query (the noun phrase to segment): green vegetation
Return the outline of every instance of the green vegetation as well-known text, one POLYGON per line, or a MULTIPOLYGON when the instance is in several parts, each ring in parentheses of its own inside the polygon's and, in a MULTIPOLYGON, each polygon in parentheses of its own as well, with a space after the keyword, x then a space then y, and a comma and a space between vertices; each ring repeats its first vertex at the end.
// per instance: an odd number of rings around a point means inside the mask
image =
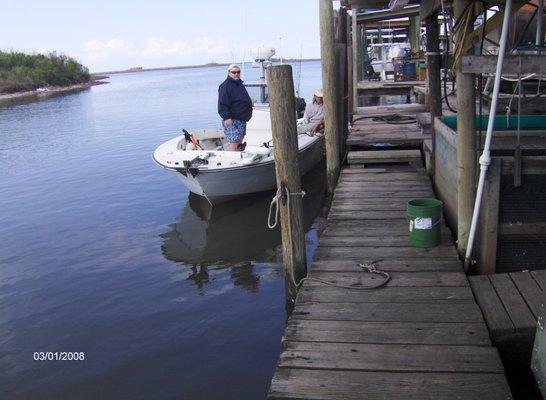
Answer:
POLYGON ((5 93, 13 93, 23 91, 34 90, 40 87, 55 86, 67 86, 77 84, 86 83, 90 81, 90 75, 88 69, 72 58, 62 55, 58 55, 54 52, 47 55, 39 54, 33 54, 31 55, 19 52, 4 52, 0 51, 0 94, 5 93))

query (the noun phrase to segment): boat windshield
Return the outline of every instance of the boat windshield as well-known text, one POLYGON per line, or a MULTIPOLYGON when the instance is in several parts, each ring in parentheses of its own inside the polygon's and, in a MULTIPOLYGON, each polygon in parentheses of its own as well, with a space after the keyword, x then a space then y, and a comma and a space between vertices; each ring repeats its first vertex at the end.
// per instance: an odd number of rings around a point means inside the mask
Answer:
POLYGON ((263 104, 268 103, 268 89, 266 84, 259 83, 251 84, 244 84, 251 98, 253 103, 263 104))

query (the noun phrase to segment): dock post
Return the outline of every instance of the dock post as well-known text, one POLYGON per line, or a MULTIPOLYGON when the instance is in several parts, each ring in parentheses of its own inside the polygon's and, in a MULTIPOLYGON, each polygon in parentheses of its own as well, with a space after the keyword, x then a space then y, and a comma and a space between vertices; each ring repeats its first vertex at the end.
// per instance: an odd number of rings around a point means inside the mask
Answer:
POLYGON ((338 120, 339 132, 338 136, 340 142, 339 146, 340 150, 340 160, 344 160, 346 143, 346 134, 348 122, 346 116, 345 93, 346 49, 346 45, 342 43, 336 43, 336 53, 335 53, 337 61, 337 96, 336 100, 338 108, 339 122, 338 120))
POLYGON ((285 65, 268 67, 268 78, 269 96, 277 185, 282 191, 280 196, 285 196, 285 187, 289 194, 279 201, 283 255, 283 261, 286 273, 286 290, 287 300, 294 300, 298 291, 293 282, 299 282, 306 274, 306 252, 303 219, 303 207, 300 176, 298 162, 298 145, 295 110, 294 88, 291 65, 285 65))
MULTIPOLYGON (((476 144, 476 111, 475 74, 462 74, 460 64, 453 66, 456 71, 457 84, 457 153, 458 175, 458 231, 457 236, 458 250, 461 255, 465 254, 468 241, 476 192, 476 175, 477 167, 476 144)), ((472 2, 468 0, 455 0, 453 4, 455 17, 459 18, 467 6, 473 7, 472 2)), ((466 30, 470 32, 472 28, 470 23, 466 30)), ((463 39, 458 36, 457 41, 463 39)), ((461 31, 461 36, 465 36, 461 31)))
POLYGON ((358 34, 357 16, 357 12, 356 8, 353 8, 351 17, 352 47, 352 85, 353 89, 352 96, 352 106, 351 113, 356 115, 356 109, 358 106, 358 93, 357 84, 359 80, 359 69, 358 62, 362 55, 358 53, 362 51, 358 34))
POLYGON ((436 165, 436 137, 434 127, 434 118, 442 115, 441 79, 440 59, 439 40, 438 12, 435 12, 426 19, 426 39, 427 61, 428 96, 431 120, 432 159, 433 171, 433 177, 438 168, 436 165))
MULTIPOLYGON (((411 51, 416 53, 420 51, 421 28, 421 21, 419 16, 409 16, 409 36, 411 51)), ((391 35, 395 36, 394 34, 391 30, 391 35)))
POLYGON ((336 102, 337 97, 336 92, 336 77, 337 73, 335 52, 333 14, 333 6, 331 0, 320 0, 320 35, 322 67, 322 77, 324 97, 323 99, 324 107, 326 156, 327 190, 329 194, 333 194, 339 173, 340 168, 339 131, 339 115, 336 102))

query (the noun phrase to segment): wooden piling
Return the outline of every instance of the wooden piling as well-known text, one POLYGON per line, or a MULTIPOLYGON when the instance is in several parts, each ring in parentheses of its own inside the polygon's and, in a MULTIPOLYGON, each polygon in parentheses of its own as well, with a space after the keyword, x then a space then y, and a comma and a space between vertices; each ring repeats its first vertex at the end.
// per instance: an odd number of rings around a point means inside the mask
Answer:
MULTIPOLYGON (((468 241, 476 192, 476 171, 477 167, 476 148, 476 111, 475 74, 462 74, 460 64, 453 67, 456 71, 457 96, 457 151, 458 173, 458 250, 460 254, 465 254, 468 241)), ((468 0, 454 0, 454 14, 458 18, 472 2, 468 0)), ((471 32, 472 27, 470 23, 467 29, 467 33, 471 32)), ((456 40, 462 40, 459 36, 456 40)))
POLYGON ((409 38, 411 50, 413 52, 417 52, 420 50, 421 28, 421 22, 420 18, 417 14, 416 16, 409 16, 409 38))
MULTIPOLYGON (((430 109, 431 121, 431 126, 434 127, 434 118, 442 115, 441 79, 440 61, 439 38, 438 13, 434 13, 426 19, 426 39, 427 61, 428 96, 428 104, 430 109)), ((435 151, 436 153, 436 139, 435 130, 431 129, 432 148, 433 152, 432 156, 433 174, 437 171, 435 151)))
POLYGON ((347 121, 345 103, 345 88, 346 54, 346 45, 342 43, 336 43, 336 47, 337 71, 336 81, 337 93, 337 97, 336 101, 338 106, 338 131, 340 155, 340 160, 344 159, 346 148, 345 142, 346 142, 347 121))
POLYGON ((362 47, 358 35, 357 14, 357 10, 353 8, 351 17, 352 47, 352 85, 353 89, 352 94, 352 106, 351 113, 355 114, 358 106, 358 92, 356 89, 359 78, 359 69, 358 62, 362 55, 361 53, 362 47))
POLYGON ((320 34, 322 66, 322 75, 324 98, 325 140, 326 148, 327 190, 331 195, 334 191, 340 169, 339 130, 339 115, 336 102, 336 78, 337 70, 335 52, 333 14, 333 8, 331 0, 320 0, 320 34))
POLYGON ((294 282, 299 282, 306 274, 306 253, 303 223, 303 206, 301 192, 301 182, 298 163, 298 145, 295 112, 294 86, 292 75, 292 67, 287 65, 268 67, 268 78, 269 96, 277 185, 282 191, 286 188, 291 195, 285 196, 286 201, 279 200, 283 254, 283 261, 286 273, 286 291, 287 299, 295 299, 296 289, 294 282))

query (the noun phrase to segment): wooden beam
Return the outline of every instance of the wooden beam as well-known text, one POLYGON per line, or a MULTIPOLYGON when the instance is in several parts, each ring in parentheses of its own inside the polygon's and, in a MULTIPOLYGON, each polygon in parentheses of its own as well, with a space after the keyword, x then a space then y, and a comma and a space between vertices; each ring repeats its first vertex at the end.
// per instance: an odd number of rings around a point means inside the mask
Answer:
MULTIPOLYGON (((476 189, 476 169, 477 165, 476 152, 476 106, 475 83, 475 74, 457 74, 457 165, 458 175, 457 184, 458 206, 457 239, 459 254, 465 254, 468 241, 474 205, 476 189)), ((453 0, 454 14, 458 19, 465 11, 467 6, 472 6, 472 2, 468 0, 453 0)), ((464 32, 460 32, 455 41, 463 40, 464 32)), ((456 66, 456 70, 460 72, 460 66, 456 66)), ((470 30, 468 25, 466 32, 470 30)))
POLYGON ((368 12, 364 14, 358 15, 357 20, 357 24, 365 24, 370 22, 374 22, 400 18, 412 16, 419 16, 419 6, 411 6, 395 11, 389 10, 368 12))
MULTIPOLYGON (((426 39, 427 61, 428 96, 431 121, 434 121, 434 118, 442 115, 441 77, 439 39, 438 13, 432 13, 426 20, 426 39)), ((431 129, 432 141, 432 149, 436 148, 436 136, 435 129, 431 129)), ((431 156, 432 173, 435 174, 435 155, 433 150, 431 156)))
POLYGON ((484 195, 484 201, 481 208, 480 217, 478 242, 479 256, 478 270, 480 274, 495 274, 498 232, 499 202, 500 192, 501 160, 497 159, 493 159, 489 169, 484 195))
MULTIPOLYGON (((531 73, 542 74, 546 74, 546 55, 505 55, 503 66, 503 74, 519 74, 517 73, 527 74, 531 73)), ((494 55, 463 55, 461 63, 461 72, 466 73, 495 73, 498 56, 494 55)))
POLYGON ((335 52, 333 6, 331 0, 320 0, 319 14, 320 18, 320 38, 322 62, 322 77, 324 96, 325 139, 326 151, 327 189, 329 193, 333 193, 335 188, 340 169, 339 128, 339 115, 336 102, 337 97, 336 92, 336 78, 337 70, 335 52))

